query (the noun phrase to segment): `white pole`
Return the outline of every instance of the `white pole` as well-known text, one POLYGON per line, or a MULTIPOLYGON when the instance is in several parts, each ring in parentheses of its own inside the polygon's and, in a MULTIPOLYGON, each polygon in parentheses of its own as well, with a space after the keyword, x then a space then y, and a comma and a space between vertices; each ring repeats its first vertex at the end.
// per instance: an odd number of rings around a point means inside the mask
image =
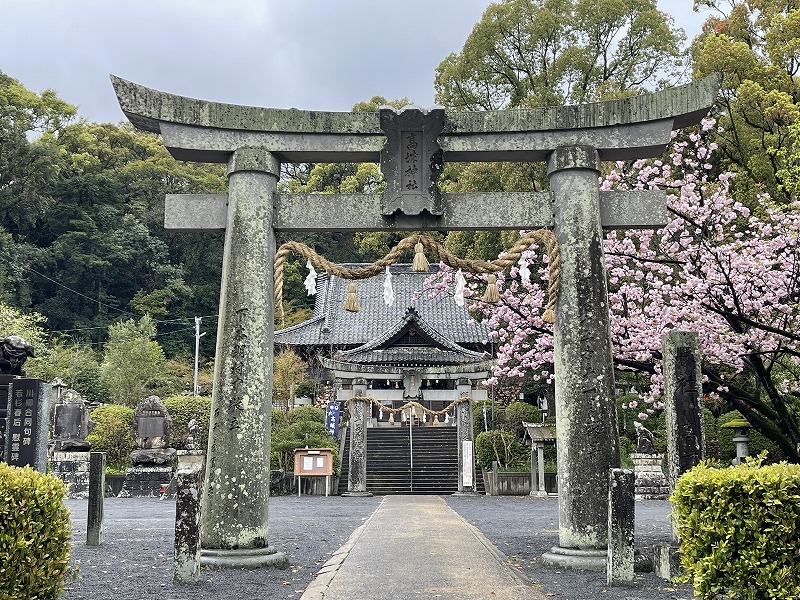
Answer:
POLYGON ((195 346, 194 369, 193 390, 193 394, 196 398, 199 394, 198 375, 199 369, 199 349, 200 339, 205 333, 200 334, 200 326, 202 317, 195 317, 195 346))

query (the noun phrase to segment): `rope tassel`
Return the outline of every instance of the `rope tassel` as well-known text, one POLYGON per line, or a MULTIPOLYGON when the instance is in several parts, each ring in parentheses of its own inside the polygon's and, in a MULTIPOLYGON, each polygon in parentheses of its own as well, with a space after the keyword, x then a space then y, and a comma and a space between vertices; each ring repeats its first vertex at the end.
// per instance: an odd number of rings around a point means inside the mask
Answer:
POLYGON ((424 248, 422 242, 417 242, 415 246, 415 255, 413 261, 412 268, 413 272, 429 272, 429 264, 427 259, 424 254, 424 248))
POLYGON ((360 307, 357 296, 357 284, 353 282, 348 284, 348 291, 343 306, 344 310, 351 312, 360 312, 360 307))
POLYGON ((490 303, 494 304, 499 302, 500 299, 497 287, 497 277, 493 274, 488 274, 488 281, 486 290, 482 298, 482 302, 490 303))

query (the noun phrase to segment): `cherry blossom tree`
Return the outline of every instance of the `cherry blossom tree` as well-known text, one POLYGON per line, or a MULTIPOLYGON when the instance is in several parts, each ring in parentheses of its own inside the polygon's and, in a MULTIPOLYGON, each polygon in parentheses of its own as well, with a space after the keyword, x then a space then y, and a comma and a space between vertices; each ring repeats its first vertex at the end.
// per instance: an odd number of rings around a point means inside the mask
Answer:
MULTIPOLYGON (((764 195, 741 202, 731 195, 731 173, 713 174, 712 156, 716 146, 707 140, 715 122, 707 119, 699 131, 680 136, 674 133, 669 159, 619 164, 601 180, 602 190, 667 188, 669 222, 662 230, 635 230, 608 233, 605 243, 613 346, 616 368, 649 374, 648 389, 626 407, 638 409, 641 421, 661 409, 661 336, 675 327, 698 332, 703 361, 704 393, 739 410, 755 428, 773 441, 791 459, 800 460, 800 258, 800 202, 778 203, 764 195)), ((542 321, 546 296, 546 258, 535 248, 526 252, 529 263, 541 265, 529 283, 521 279, 518 267, 497 279, 502 301, 494 306, 478 301, 481 282, 473 280, 464 295, 472 296, 473 308, 488 320, 498 352, 493 377, 552 378, 552 326, 542 321)), ((452 272, 432 286, 441 290, 451 286, 452 272)))

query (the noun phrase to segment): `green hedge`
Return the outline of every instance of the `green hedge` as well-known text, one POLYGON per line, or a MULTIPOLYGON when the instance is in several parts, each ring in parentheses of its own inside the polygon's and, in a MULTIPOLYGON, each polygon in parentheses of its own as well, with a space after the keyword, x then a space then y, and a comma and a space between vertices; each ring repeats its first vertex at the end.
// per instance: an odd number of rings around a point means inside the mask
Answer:
POLYGON ((525 402, 517 401, 509 404, 505 409, 505 427, 514 434, 522 438, 526 434, 522 422, 535 423, 542 423, 542 413, 539 408, 525 402))
POLYGON ((800 598, 800 466, 782 463, 762 467, 760 460, 750 459, 741 465, 722 469, 714 468, 707 463, 702 464, 681 476, 671 500, 675 505, 681 544, 681 559, 687 573, 681 578, 694 586, 696 595, 711 600, 723 595, 730 598, 784 600, 800 598))
POLYGON ((288 424, 292 424, 304 421, 313 421, 325 424, 325 412, 323 409, 314 407, 310 405, 304 405, 293 408, 286 413, 288 424))
POLYGON ((19 468, 0 463, 0 598, 7 600, 48 600, 57 598, 61 593, 68 566, 71 530, 70 514, 63 501, 65 491, 63 483, 55 478, 35 471, 29 467, 19 468))
POLYGON ((200 440, 195 440, 199 445, 199 449, 205 451, 208 443, 208 436, 211 408, 211 398, 206 396, 176 395, 164 398, 163 403, 169 414, 172 421, 169 441, 169 445, 177 449, 185 449, 188 435, 188 423, 193 419, 197 421, 200 431, 200 440))
POLYGON ((91 414, 91 419, 94 423, 94 427, 86 439, 91 443, 91 450, 99 452, 107 452, 108 470, 120 472, 130 465, 130 454, 135 446, 135 440, 133 434, 134 412, 132 408, 115 404, 108 404, 97 407, 91 414))

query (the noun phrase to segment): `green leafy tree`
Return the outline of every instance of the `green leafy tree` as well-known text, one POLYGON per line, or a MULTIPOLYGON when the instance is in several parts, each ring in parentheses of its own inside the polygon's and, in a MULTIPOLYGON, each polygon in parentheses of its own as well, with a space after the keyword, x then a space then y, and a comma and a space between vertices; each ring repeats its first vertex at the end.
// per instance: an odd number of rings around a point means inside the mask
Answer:
POLYGON ((589 102, 616 96, 633 95, 644 89, 651 89, 677 77, 682 61, 681 45, 685 37, 682 31, 674 27, 672 17, 658 10, 656 0, 504 0, 490 5, 467 39, 461 52, 451 54, 441 62, 436 71, 435 85, 437 102, 447 107, 470 110, 495 110, 513 107, 542 106, 589 102))
POLYGON ((339 474, 341 466, 337 441, 332 438, 324 424, 324 411, 315 407, 304 406, 291 409, 287 414, 279 410, 272 411, 271 469, 289 471, 293 471, 294 465, 294 449, 307 447, 314 448, 329 448, 333 450, 333 464, 334 474, 339 474))
POLYGON ((112 325, 109 329, 109 340, 105 346, 101 369, 102 380, 109 389, 112 400, 116 403, 131 407, 152 393, 161 392, 156 386, 167 377, 166 360, 163 351, 157 342, 153 340, 155 329, 153 321, 148 315, 138 321, 128 320, 112 325))
POLYGON ((294 391, 297 386, 305 380, 308 368, 308 364, 291 348, 287 348, 276 353, 273 365, 273 383, 272 390, 274 402, 278 402, 288 410, 294 396, 294 391))
POLYGON ((692 44, 695 78, 719 71, 725 74, 718 102, 722 110, 719 120, 722 129, 716 139, 722 154, 723 167, 738 173, 733 180, 733 191, 752 205, 758 193, 768 192, 773 198, 790 198, 797 192, 791 183, 791 163, 796 164, 796 133, 792 135, 791 126, 800 118, 800 43, 800 9, 795 3, 782 0, 750 0, 731 2, 716 0, 696 0, 695 7, 716 11, 705 23, 701 34, 692 44), (791 146, 792 152, 788 155, 780 150, 791 146))
POLYGON ((47 334, 43 326, 46 321, 45 316, 35 313, 26 313, 6 304, 0 303, 0 336, 15 335, 22 337, 32 345, 37 352, 42 348, 48 345, 47 334))
MULTIPOLYGON (((677 81, 684 59, 682 47, 685 37, 683 31, 674 26, 672 18, 658 9, 656 0, 505 0, 489 5, 465 42, 461 52, 448 55, 437 67, 435 79, 436 101, 449 109, 479 111, 581 103, 632 95, 677 81)), ((439 185, 447 192, 488 191, 542 191, 548 188, 545 166, 540 163, 470 163, 445 166, 439 185)), ((488 260, 495 257, 512 243, 516 232, 449 232, 445 246, 460 257, 488 260)))
POLYGON ((86 401, 105 403, 110 400, 109 391, 103 382, 101 375, 100 355, 88 345, 67 345, 57 341, 52 347, 46 357, 36 360, 29 371, 30 375, 46 381, 51 381, 57 378, 62 379, 68 387, 77 391, 86 401))

